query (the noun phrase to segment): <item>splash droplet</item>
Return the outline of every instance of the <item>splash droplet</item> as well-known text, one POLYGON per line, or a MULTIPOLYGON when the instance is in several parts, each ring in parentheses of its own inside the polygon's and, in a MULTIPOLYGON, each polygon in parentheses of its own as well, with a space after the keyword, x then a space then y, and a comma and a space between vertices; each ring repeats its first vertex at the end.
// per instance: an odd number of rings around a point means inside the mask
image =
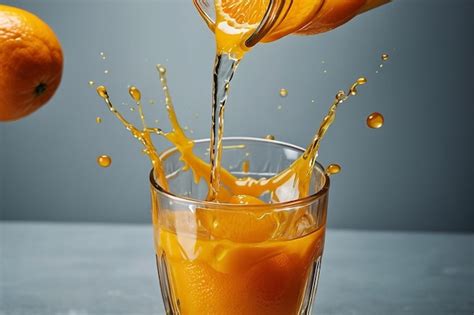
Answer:
POLYGON ((326 173, 329 175, 333 175, 337 174, 341 172, 341 166, 337 164, 330 164, 326 169, 326 173))
POLYGON ((384 52, 381 56, 382 61, 386 61, 389 60, 389 55, 385 53, 384 52))
POLYGON ((102 118, 100 117, 96 117, 96 123, 98 124, 102 123, 102 118))
POLYGON ((112 162, 112 160, 110 156, 106 155, 102 155, 97 157, 97 161, 98 165, 104 168, 106 168, 110 166, 112 162))
POLYGON ((159 64, 156 66, 160 74, 162 75, 166 74, 166 68, 163 66, 159 64))
POLYGON ((129 93, 133 100, 137 102, 140 102, 141 98, 141 93, 139 89, 134 86, 131 86, 129 89, 129 93))
POLYGON ((284 88, 280 89, 280 96, 283 97, 287 97, 288 95, 288 90, 284 88))
POLYGON ((91 80, 88 82, 89 86, 93 86, 95 83, 95 82, 91 80))
POLYGON ((268 134, 270 135, 265 136, 265 139, 270 140, 275 140, 276 139, 274 135, 268 134))
POLYGON ((369 128, 376 129, 381 128, 384 124, 384 116, 381 114, 377 112, 374 112, 367 117, 367 125, 369 128))
POLYGON ((105 86, 98 86, 96 90, 99 96, 104 99, 108 98, 108 94, 107 90, 105 86))

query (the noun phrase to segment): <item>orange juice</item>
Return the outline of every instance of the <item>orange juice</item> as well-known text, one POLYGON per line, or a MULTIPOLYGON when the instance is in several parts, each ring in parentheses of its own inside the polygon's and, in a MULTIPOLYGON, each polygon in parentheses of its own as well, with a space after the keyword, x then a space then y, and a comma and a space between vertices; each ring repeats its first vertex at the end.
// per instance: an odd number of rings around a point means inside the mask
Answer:
POLYGON ((257 220, 242 225, 240 218, 232 218, 233 214, 229 213, 229 217, 220 217, 221 221, 231 220, 236 226, 226 225, 226 239, 212 235, 188 212, 178 211, 170 218, 161 218, 160 224, 155 219, 155 243, 159 266, 167 274, 170 298, 175 314, 196 315, 243 315, 285 315, 298 314, 312 286, 310 273, 314 272, 315 264, 319 264, 323 249, 325 226, 300 237, 253 242, 261 237, 262 230, 268 230, 268 225, 263 222, 261 227, 257 220), (196 234, 196 229, 202 232, 196 234))

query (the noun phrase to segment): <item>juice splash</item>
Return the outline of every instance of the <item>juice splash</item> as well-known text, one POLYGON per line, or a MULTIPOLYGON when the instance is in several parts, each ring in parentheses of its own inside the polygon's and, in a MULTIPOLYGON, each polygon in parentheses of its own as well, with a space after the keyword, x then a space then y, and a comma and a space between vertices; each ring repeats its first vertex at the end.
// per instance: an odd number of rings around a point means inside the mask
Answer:
MULTIPOLYGON (((302 198, 308 195, 311 175, 316 161, 321 143, 329 127, 334 123, 338 107, 352 96, 357 95, 359 86, 367 83, 366 78, 362 77, 352 84, 347 92, 339 91, 336 95, 334 100, 315 135, 303 154, 287 169, 270 178, 256 179, 250 177, 240 178, 233 175, 227 170, 219 165, 219 172, 222 185, 213 200, 226 203, 230 202, 234 196, 249 196, 259 199, 264 193, 270 193, 272 197, 271 203, 288 201, 278 194, 278 188, 284 185, 291 185, 297 187, 298 198, 302 198)), ((162 65, 157 66, 163 91, 165 95, 165 104, 172 131, 166 132, 159 128, 149 127, 144 116, 141 101, 141 94, 138 88, 132 86, 128 89, 130 96, 136 103, 143 127, 137 127, 130 123, 114 106, 108 94, 106 87, 100 85, 97 89, 97 93, 104 101, 111 111, 126 128, 144 147, 144 152, 149 156, 157 178, 163 187, 167 186, 166 179, 158 152, 153 142, 153 135, 163 136, 177 148, 181 155, 181 160, 184 164, 184 170, 192 171, 196 183, 202 180, 206 182, 211 192, 212 180, 212 164, 201 159, 193 153, 194 142, 186 135, 176 115, 166 79, 166 70, 162 65)), ((224 148, 220 142, 220 153, 224 148)))

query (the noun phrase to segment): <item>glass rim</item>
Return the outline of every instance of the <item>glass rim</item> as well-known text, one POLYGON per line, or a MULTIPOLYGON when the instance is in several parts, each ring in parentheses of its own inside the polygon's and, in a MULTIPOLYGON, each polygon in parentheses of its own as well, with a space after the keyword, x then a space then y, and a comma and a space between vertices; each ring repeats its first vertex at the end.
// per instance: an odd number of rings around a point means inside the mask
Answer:
MULTIPOLYGON (((152 187, 172 200, 179 202, 184 202, 201 208, 225 210, 241 210, 244 208, 250 208, 258 210, 262 209, 283 210, 289 208, 301 207, 312 203, 328 193, 330 185, 330 179, 327 173, 324 172, 324 168, 318 161, 313 168, 317 167, 321 169, 324 175, 325 181, 324 185, 317 191, 312 194, 305 197, 287 201, 269 204, 248 205, 228 203, 223 203, 212 201, 201 200, 175 194, 166 190, 156 181, 153 168, 151 169, 149 177, 152 187)), ((250 141, 275 144, 293 149, 302 153, 305 151, 302 147, 281 141, 250 137, 224 137, 222 141, 231 140, 235 140, 250 141)), ((163 159, 179 150, 175 147, 171 147, 160 154, 160 159, 163 159)), ((194 143, 201 143, 210 142, 209 138, 193 140, 194 143)))

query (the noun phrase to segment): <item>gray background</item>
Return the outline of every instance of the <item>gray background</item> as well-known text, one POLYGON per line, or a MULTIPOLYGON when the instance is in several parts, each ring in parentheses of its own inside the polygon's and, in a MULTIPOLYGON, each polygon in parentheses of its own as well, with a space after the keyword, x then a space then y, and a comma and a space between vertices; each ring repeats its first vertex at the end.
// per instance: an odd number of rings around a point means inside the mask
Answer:
MULTIPOLYGON (((308 143, 336 92, 361 75, 368 76, 369 84, 361 89, 360 95, 343 106, 321 149, 320 160, 323 164, 338 162, 343 166, 343 173, 333 179, 330 204, 329 225, 336 228, 474 231, 473 200, 471 179, 474 175, 472 163, 473 110, 472 97, 474 54, 472 39, 474 1, 397 0, 393 3, 359 17, 333 32, 313 37, 288 37, 276 43, 258 46, 243 62, 234 81, 227 113, 226 135, 262 136, 271 133, 281 140, 304 146, 308 143), (385 114, 386 124, 381 130, 373 131, 364 126, 365 117, 374 110, 385 114), (388 52, 392 58, 379 70, 380 54, 388 52), (289 96, 283 100, 277 93, 282 86, 289 90, 289 96)), ((148 161, 140 152, 140 146, 108 112, 88 83, 89 79, 108 86, 114 101, 128 116, 137 118, 122 102, 128 102, 127 85, 134 84, 141 88, 145 98, 159 100, 156 105, 147 107, 150 120, 159 119, 161 127, 167 127, 158 80, 154 68, 155 63, 165 63, 169 70, 169 81, 179 118, 194 131, 194 137, 208 137, 209 131, 211 71, 214 50, 212 37, 189 0, 158 1, 85 1, 36 0, 5 2, 35 12, 54 29, 62 43, 65 55, 65 67, 62 85, 51 102, 33 115, 19 122, 0 124, 0 215, 3 220, 149 222, 148 161), (106 153, 113 157, 113 165, 107 169, 100 169, 95 161, 97 155, 106 153), (95 124, 95 116, 103 117, 103 124, 95 124), (99 58, 102 51, 106 53, 106 61, 99 58)), ((161 149, 167 144, 159 141, 161 149)))

